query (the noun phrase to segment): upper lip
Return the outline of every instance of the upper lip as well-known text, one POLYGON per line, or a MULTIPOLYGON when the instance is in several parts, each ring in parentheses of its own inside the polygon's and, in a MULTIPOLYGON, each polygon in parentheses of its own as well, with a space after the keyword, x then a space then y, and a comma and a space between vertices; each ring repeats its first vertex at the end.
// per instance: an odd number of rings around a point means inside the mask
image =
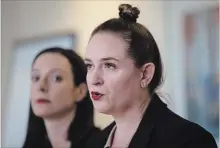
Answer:
POLYGON ((93 95, 98 95, 96 94, 101 95, 105 95, 97 91, 91 91, 92 96, 93 95))

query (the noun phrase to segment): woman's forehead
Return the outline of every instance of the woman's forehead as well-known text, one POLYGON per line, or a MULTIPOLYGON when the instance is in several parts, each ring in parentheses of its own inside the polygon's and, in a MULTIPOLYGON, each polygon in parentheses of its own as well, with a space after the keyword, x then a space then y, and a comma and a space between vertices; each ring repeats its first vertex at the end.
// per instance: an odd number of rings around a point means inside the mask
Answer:
POLYGON ((127 55, 127 45, 126 43, 121 37, 114 33, 110 33, 106 32, 107 33, 98 33, 93 36, 90 41, 87 47, 86 52, 86 58, 91 59, 101 59, 110 57, 118 59, 125 58, 127 55))
POLYGON ((32 69, 40 69, 38 70, 43 69, 56 69, 58 72, 58 70, 67 72, 67 71, 71 70, 71 66, 68 60, 69 59, 67 59, 63 56, 57 53, 47 53, 40 55, 36 60, 33 65, 32 69))

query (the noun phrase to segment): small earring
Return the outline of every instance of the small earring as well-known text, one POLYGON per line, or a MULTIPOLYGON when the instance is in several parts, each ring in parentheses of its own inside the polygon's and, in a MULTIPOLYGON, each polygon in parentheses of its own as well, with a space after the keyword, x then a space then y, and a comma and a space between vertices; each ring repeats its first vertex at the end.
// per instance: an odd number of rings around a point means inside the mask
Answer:
POLYGON ((146 86, 145 82, 141 82, 141 87, 143 88, 147 87, 146 86))

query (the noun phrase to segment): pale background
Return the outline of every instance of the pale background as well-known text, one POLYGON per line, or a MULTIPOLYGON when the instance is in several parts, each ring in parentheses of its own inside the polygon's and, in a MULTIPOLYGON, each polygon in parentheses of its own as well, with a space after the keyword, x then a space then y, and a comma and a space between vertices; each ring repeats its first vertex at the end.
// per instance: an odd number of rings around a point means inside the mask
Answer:
MULTIPOLYGON (((27 106, 27 99, 21 100, 16 100, 16 96, 11 93, 12 89, 21 96, 29 92, 24 92, 25 88, 22 88, 22 84, 15 86, 11 86, 14 82, 13 77, 20 69, 16 71, 12 70, 15 66, 13 60, 14 60, 13 56, 20 53, 14 49, 16 41, 23 40, 37 36, 42 36, 59 32, 65 32, 68 30, 76 34, 76 48, 78 53, 84 58, 85 49, 91 32, 96 26, 107 19, 118 16, 118 5, 122 3, 129 3, 138 7, 141 11, 140 17, 138 21, 146 26, 151 31, 157 42, 162 55, 165 71, 165 78, 166 80, 160 91, 170 100, 169 107, 175 112, 181 116, 187 118, 187 113, 185 100, 184 79, 184 68, 183 70, 184 63, 182 54, 184 49, 182 35, 182 24, 184 13, 189 11, 193 11, 218 4, 218 1, 165 1, 104 1, 106 2, 98 1, 38 1, 2 1, 2 54, 2 108, 2 147, 21 147, 26 134, 27 106)), ((109 116, 102 115, 97 113, 95 121, 97 125, 103 128, 111 122, 112 118, 109 116)), ((28 52, 23 57, 21 63, 25 63, 28 58, 28 52)), ((29 61, 31 56, 34 56, 29 54, 29 61)))

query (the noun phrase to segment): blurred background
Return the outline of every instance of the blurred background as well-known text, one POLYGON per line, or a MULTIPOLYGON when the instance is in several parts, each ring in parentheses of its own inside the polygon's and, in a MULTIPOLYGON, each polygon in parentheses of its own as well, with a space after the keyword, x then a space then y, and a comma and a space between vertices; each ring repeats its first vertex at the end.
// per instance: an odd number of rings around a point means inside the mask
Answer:
MULTIPOLYGON (((2 51, 1 55, 2 63, 2 95, 1 100, 2 107, 1 111, 2 117, 2 147, 21 147, 25 138, 27 124, 29 104, 29 82, 31 63, 36 53, 44 48, 57 45, 58 46, 71 48, 75 50, 83 57, 90 34, 97 25, 106 20, 113 17, 118 17, 118 6, 122 3, 128 3, 138 7, 141 12, 138 21, 147 27, 153 35, 160 49, 164 66, 164 73, 165 81, 161 88, 158 90, 164 101, 167 102, 169 108, 179 115, 200 125, 212 133, 219 144, 219 133, 219 1, 204 1, 119 1, 52 1, 8 1, 4 0, 1 5, 2 23, 2 51)), ((96 124, 103 129, 106 126, 112 121, 112 117, 96 113, 95 120, 96 124)))

